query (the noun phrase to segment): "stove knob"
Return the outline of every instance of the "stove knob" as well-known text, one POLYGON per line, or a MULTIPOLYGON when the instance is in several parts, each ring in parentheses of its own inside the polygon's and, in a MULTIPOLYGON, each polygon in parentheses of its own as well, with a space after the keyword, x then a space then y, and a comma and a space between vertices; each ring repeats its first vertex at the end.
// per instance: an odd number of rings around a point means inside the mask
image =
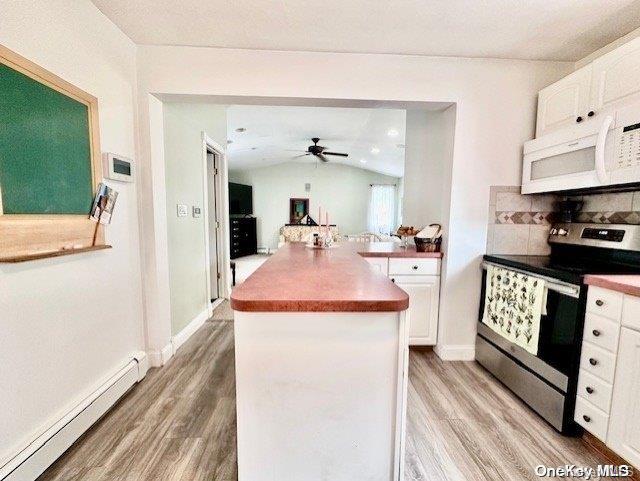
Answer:
POLYGON ((566 229, 562 228, 559 228, 557 234, 561 236, 566 236, 568 235, 568 231, 566 229))

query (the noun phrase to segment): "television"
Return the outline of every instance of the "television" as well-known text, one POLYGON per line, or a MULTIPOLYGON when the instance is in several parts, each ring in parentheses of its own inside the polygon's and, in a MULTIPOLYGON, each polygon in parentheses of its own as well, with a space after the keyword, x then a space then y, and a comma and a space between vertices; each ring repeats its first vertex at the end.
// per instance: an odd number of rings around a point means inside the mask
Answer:
POLYGON ((229 211, 230 215, 251 215, 253 212, 252 191, 252 187, 253 186, 229 182, 229 211))

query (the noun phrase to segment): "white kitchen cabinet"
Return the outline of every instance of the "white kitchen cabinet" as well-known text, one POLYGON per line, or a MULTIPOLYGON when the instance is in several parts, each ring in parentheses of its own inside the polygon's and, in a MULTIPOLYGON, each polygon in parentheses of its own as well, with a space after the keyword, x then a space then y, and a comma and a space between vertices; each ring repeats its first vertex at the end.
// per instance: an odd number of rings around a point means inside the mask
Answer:
POLYGON ((407 318, 410 328, 409 341, 410 345, 435 345, 437 336, 439 294, 439 276, 405 275, 391 275, 391 279, 402 289, 409 295, 409 308, 407 312, 407 318))
POLYGON ((380 272, 386 276, 388 275, 389 258, 385 257, 365 257, 365 259, 372 267, 380 272))
POLYGON ((640 93, 640 83, 637 79, 640 75, 640 36, 594 60, 592 64, 591 96, 589 108, 600 114, 610 110, 623 102, 629 101, 629 97, 640 93))
POLYGON ((572 73, 555 83, 539 91, 536 130, 536 138, 569 126, 577 125, 579 116, 583 121, 588 118, 592 72, 591 74, 591 64, 572 73))
POLYGON ((617 366, 614 386, 607 444, 614 451, 637 468, 640 468, 640 332, 626 328, 622 328, 619 345, 617 366))

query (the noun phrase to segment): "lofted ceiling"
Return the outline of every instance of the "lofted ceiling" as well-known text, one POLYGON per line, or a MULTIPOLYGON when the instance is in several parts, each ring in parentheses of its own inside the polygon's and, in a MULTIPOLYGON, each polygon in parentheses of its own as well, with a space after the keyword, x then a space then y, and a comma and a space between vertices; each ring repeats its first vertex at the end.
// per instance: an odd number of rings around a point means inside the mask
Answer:
POLYGON ((92 0, 96 6, 138 44, 203 46, 252 49, 404 54, 576 61, 640 26, 640 2, 636 0, 392 0, 385 1, 357 0, 248 0, 233 2, 222 0, 92 0))
MULTIPOLYGON (((374 171, 398 177, 403 176, 406 111, 398 109, 309 107, 295 107, 243 105, 228 107, 227 114, 228 145, 227 152, 230 169, 247 169, 289 162, 318 163, 317 157, 300 155, 305 153, 313 137, 320 137, 319 145, 325 146, 331 151, 348 153, 350 157, 327 156, 331 163, 343 164, 374 171), (242 133, 236 129, 245 129, 242 133)), ((324 164, 319 162, 318 169, 324 164)))

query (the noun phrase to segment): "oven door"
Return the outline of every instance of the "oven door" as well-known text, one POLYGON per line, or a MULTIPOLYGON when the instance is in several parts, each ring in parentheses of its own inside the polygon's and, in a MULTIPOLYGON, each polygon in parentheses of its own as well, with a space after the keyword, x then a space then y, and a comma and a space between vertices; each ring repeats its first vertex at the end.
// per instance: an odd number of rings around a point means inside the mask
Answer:
MULTIPOLYGON (((584 293, 579 286, 532 274, 527 272, 530 276, 544 279, 548 290, 546 312, 541 318, 538 348, 538 354, 534 355, 509 341, 495 332, 482 322, 486 287, 486 266, 491 263, 483 262, 483 277, 478 334, 517 362, 563 392, 567 393, 575 379, 580 351, 584 318, 584 293)), ((524 271, 494 264, 501 268, 520 272, 524 271)))

